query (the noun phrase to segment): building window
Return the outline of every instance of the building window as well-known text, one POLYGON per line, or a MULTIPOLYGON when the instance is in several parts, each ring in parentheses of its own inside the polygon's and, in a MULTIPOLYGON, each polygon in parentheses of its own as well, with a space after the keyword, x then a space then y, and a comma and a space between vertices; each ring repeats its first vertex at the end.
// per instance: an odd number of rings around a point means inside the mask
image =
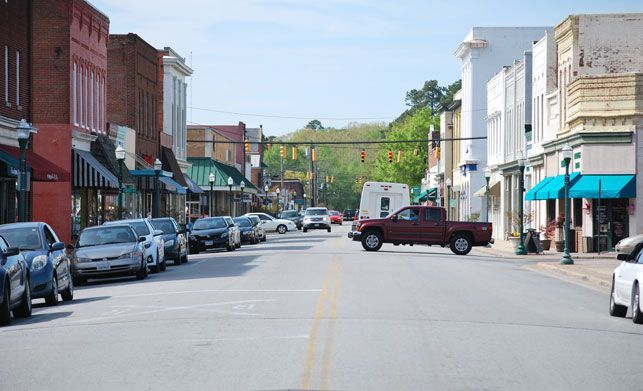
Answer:
POLYGON ((89 100, 88 96, 89 88, 88 83, 89 79, 88 72, 90 72, 86 69, 85 68, 83 77, 84 99, 84 109, 85 107, 83 122, 86 128, 89 128, 88 116, 88 112, 91 108, 89 105, 89 100))
POLYGON ((95 130, 94 121, 94 75, 93 71, 91 71, 90 76, 90 83, 89 90, 90 96, 89 100, 90 100, 88 108, 89 108, 89 128, 93 130, 95 130))
POLYGON ((83 68, 81 67, 79 75, 79 101, 78 99, 79 105, 79 118, 80 126, 82 127, 84 126, 83 115, 84 111, 83 96, 83 68))
POLYGON ((9 50, 8 46, 4 46, 4 95, 5 99, 4 99, 7 104, 9 103, 9 50))
POLYGON ((20 51, 16 51, 16 105, 19 109, 20 103, 20 51))
POLYGON ((73 103, 72 101, 73 121, 74 125, 78 125, 77 110, 78 110, 77 91, 77 64, 75 63, 73 64, 72 85, 72 97, 73 103))

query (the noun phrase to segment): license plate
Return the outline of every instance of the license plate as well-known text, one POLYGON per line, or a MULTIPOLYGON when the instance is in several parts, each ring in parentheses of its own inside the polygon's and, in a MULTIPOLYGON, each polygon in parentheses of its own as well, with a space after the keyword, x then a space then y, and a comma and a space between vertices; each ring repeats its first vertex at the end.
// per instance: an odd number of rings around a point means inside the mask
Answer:
POLYGON ((205 240, 205 245, 208 246, 212 246, 214 243, 214 241, 212 240, 207 240, 206 242, 205 240))
POLYGON ((111 270, 111 267, 109 263, 100 263, 98 264, 97 265, 97 271, 107 271, 111 270))

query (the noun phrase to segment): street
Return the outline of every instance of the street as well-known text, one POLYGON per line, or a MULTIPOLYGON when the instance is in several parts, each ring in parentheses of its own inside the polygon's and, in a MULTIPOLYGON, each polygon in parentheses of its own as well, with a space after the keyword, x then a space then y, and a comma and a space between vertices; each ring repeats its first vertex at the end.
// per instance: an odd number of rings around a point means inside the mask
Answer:
POLYGON ((34 301, 34 314, 29 319, 15 319, 11 326, 0 329, 0 390, 39 390, 50 388, 70 390, 272 390, 295 389, 369 390, 485 389, 564 390, 641 389, 640 362, 643 328, 628 320, 609 317, 607 294, 526 269, 530 261, 501 259, 474 252, 467 256, 454 256, 448 249, 422 246, 406 247, 387 244, 377 253, 365 253, 359 243, 347 239, 348 223, 329 232, 317 231, 270 235, 266 244, 246 245, 234 253, 212 252, 192 256, 186 265, 169 267, 165 273, 152 275, 144 282, 131 278, 92 282, 77 289, 74 301, 46 308, 41 299, 34 301))

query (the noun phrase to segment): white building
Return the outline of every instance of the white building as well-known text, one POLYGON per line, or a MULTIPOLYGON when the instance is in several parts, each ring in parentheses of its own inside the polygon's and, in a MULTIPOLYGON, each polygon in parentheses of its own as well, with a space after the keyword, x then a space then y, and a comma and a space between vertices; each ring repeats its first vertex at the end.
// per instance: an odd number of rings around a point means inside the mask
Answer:
POLYGON ((181 57, 171 47, 165 47, 161 52, 162 56, 163 78, 163 134, 171 137, 172 143, 172 149, 182 172, 186 173, 190 165, 187 161, 187 129, 186 124, 187 88, 186 77, 192 76, 193 71, 185 62, 185 58, 181 57))
MULTIPOLYGON (((512 64, 514 59, 521 58, 524 51, 531 49, 532 42, 541 38, 548 27, 472 27, 454 54, 462 60, 461 73, 462 84, 461 137, 486 137, 487 131, 486 123, 487 87, 486 83, 502 66, 512 64)), ((481 216, 486 212, 483 208, 483 199, 472 195, 486 184, 482 168, 486 167, 487 151, 487 142, 483 139, 479 140, 462 140, 461 145, 461 158, 458 164, 462 175, 460 188, 459 217, 463 219, 474 219, 476 215, 481 216)))

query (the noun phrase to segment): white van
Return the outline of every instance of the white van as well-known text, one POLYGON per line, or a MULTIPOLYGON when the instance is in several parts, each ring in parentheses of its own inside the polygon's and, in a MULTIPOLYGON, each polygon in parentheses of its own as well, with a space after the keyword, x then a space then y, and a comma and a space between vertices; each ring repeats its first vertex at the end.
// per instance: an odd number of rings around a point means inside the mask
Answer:
POLYGON ((371 182, 366 182, 363 187, 358 216, 359 219, 383 218, 403 206, 410 205, 410 193, 408 185, 399 183, 371 182))

